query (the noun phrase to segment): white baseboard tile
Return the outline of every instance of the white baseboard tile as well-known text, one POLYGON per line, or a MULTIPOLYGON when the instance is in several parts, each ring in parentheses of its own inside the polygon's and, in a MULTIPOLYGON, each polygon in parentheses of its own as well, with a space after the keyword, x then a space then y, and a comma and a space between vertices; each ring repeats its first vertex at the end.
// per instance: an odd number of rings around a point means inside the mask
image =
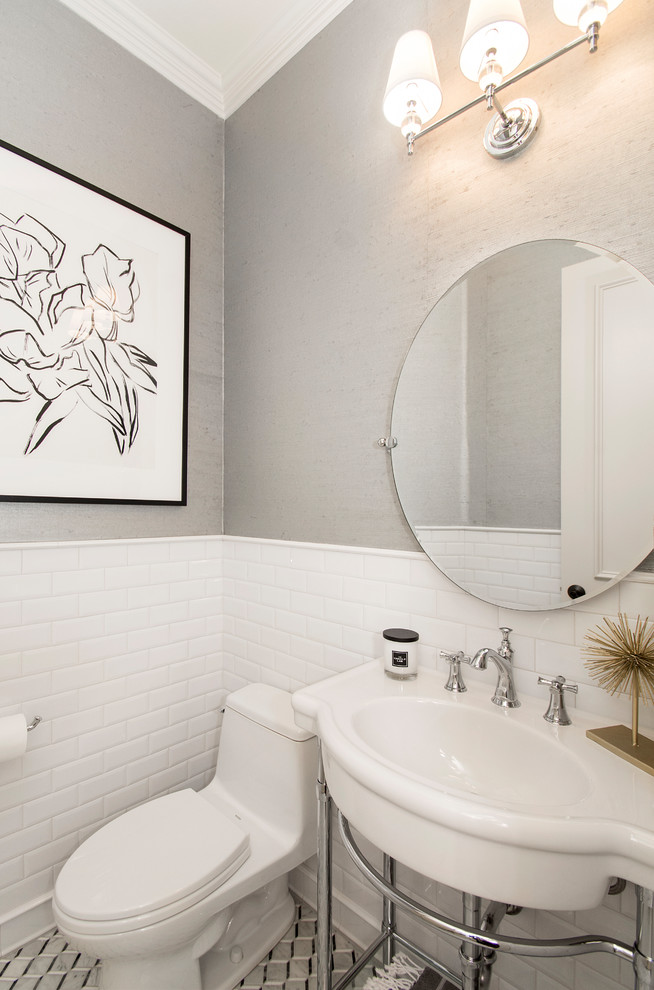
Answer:
POLYGON ((51 895, 23 906, 20 910, 10 915, 0 917, 0 955, 7 955, 36 937, 51 929, 54 925, 51 895))

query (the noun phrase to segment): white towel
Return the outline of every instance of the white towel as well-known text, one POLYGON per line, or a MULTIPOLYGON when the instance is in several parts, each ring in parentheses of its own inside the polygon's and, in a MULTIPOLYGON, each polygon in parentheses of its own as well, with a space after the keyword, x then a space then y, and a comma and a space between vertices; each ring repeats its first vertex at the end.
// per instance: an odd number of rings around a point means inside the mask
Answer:
POLYGON ((411 990, 423 971, 423 967, 417 965, 404 954, 397 954, 393 959, 383 970, 376 970, 376 975, 369 978, 364 985, 363 990, 411 990))

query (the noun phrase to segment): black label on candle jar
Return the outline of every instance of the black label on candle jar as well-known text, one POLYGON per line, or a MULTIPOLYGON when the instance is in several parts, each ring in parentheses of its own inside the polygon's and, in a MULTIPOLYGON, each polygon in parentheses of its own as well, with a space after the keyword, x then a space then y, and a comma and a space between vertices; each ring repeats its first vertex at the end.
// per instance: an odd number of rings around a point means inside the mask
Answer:
POLYGON ((408 651, 400 651, 392 650, 391 662, 393 667, 408 668, 408 651))

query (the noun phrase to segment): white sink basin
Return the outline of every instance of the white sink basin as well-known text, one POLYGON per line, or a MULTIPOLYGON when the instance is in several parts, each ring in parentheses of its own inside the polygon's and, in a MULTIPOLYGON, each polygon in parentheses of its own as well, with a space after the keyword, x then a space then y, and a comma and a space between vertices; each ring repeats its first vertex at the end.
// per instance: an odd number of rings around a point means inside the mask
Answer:
POLYGON ((580 761, 551 738, 509 718, 498 718, 490 706, 485 710, 430 698, 401 698, 372 700, 352 714, 352 728, 362 742, 382 759, 429 785, 512 804, 542 805, 544 796, 551 788, 560 806, 576 803, 590 792, 591 780, 580 761))
POLYGON ((600 905, 611 877, 617 876, 654 889, 654 778, 586 739, 585 731, 610 721, 572 708, 573 726, 557 727, 543 721, 548 692, 537 698, 521 695, 522 707, 507 711, 491 704, 494 679, 490 671, 482 683, 469 683, 467 693, 455 696, 444 690, 445 673, 421 669, 417 680, 401 682, 385 677, 381 661, 374 661, 296 692, 292 699, 298 725, 317 733, 321 740, 327 782, 337 806, 360 833, 389 854, 427 877, 479 896, 535 908, 578 910, 600 905))

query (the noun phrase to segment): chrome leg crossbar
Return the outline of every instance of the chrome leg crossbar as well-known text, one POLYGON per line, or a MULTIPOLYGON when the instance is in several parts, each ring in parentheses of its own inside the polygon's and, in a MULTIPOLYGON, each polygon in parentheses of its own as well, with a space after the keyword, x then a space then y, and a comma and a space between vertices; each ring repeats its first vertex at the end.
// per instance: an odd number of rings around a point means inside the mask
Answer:
MULTIPOLYGON (((325 781, 321 762, 318 788, 319 800, 317 974, 317 990, 344 990, 354 977, 381 948, 384 965, 390 960, 398 947, 405 948, 438 973, 463 990, 474 990, 487 985, 494 952, 537 957, 562 957, 598 952, 608 953, 630 962, 634 969, 634 990, 654 990, 654 892, 637 886, 638 904, 635 946, 603 936, 592 935, 553 940, 536 940, 499 934, 491 929, 489 909, 481 922, 481 899, 464 893, 463 922, 457 922, 432 910, 398 889, 395 883, 395 865, 391 857, 384 855, 384 876, 376 870, 354 842, 349 824, 339 810, 338 815, 339 830, 345 847, 356 866, 383 898, 383 921, 381 933, 364 952, 357 963, 332 987, 331 852, 332 841, 331 800, 325 781), (461 974, 453 973, 423 950, 396 932, 395 906, 405 910, 437 930, 460 940, 461 974)), ((500 921, 506 906, 492 905, 500 921)))

